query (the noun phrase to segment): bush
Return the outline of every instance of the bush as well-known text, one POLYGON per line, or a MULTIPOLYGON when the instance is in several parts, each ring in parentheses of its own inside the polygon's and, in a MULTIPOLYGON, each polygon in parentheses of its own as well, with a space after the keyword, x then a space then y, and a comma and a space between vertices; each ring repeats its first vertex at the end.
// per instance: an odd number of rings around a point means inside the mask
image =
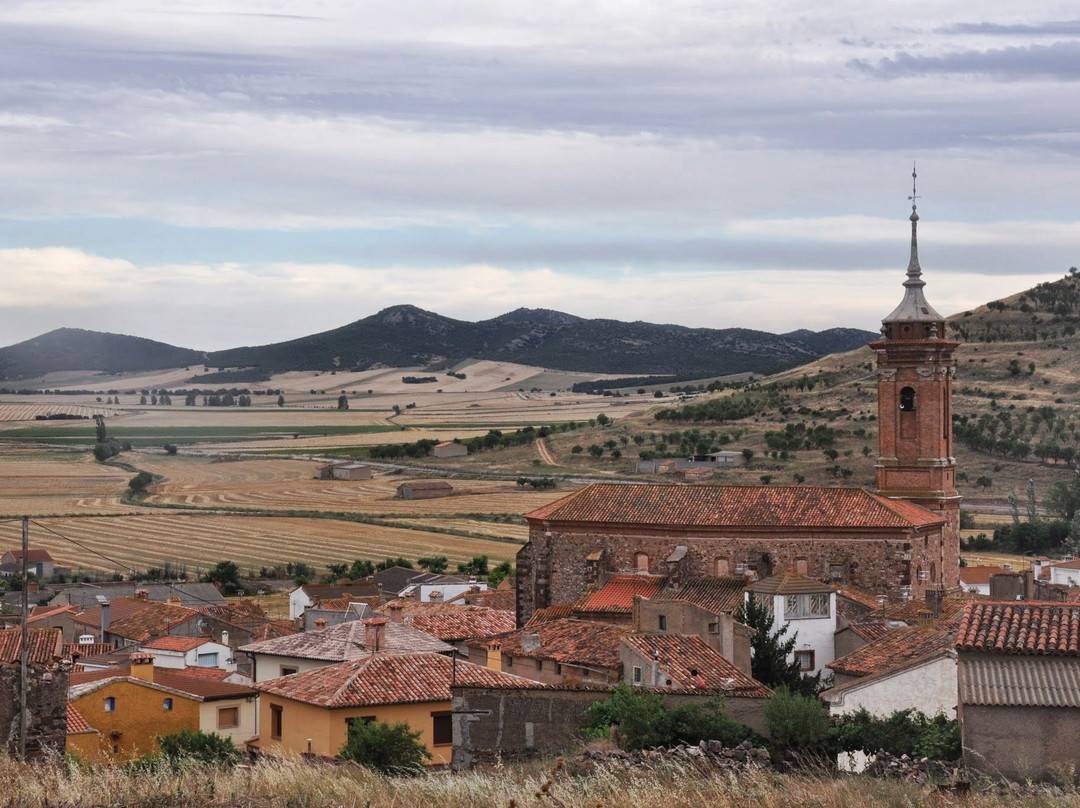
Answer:
POLYGON ((962 757, 959 723, 940 713, 931 718, 914 709, 899 710, 884 718, 876 718, 863 708, 853 714, 842 716, 830 732, 834 751, 861 751, 872 755, 880 749, 897 756, 928 757, 934 760, 953 761, 962 757))
POLYGON ((661 695, 623 684, 615 689, 609 697, 588 707, 585 712, 588 719, 588 726, 593 729, 603 729, 614 725, 617 729, 623 748, 633 750, 668 744, 672 738, 671 719, 664 707, 661 695))
POLYGON ((734 747, 746 739, 750 733, 749 729, 737 721, 725 715, 725 705, 722 697, 709 697, 683 701, 669 710, 673 740, 694 744, 704 740, 717 740, 727 747, 734 747))
POLYGON ((776 747, 784 749, 810 749, 822 747, 829 732, 829 719, 825 707, 817 697, 800 695, 780 686, 766 701, 764 712, 771 740, 776 747))
POLYGON ((227 738, 220 735, 199 731, 183 730, 176 733, 157 736, 160 757, 172 767, 176 768, 186 761, 230 770, 243 760, 242 752, 227 738))
POLYGON ((384 774, 411 775, 422 772, 424 762, 432 756, 419 740, 421 733, 411 729, 407 722, 391 723, 380 721, 366 721, 359 719, 353 721, 349 728, 347 741, 338 754, 338 758, 354 761, 384 774))
POLYGON ((153 475, 149 472, 141 470, 138 474, 129 480, 128 486, 131 492, 136 495, 145 493, 146 489, 153 481, 153 475))
POLYGON ((165 444, 163 448, 165 449, 166 454, 171 456, 177 454, 178 450, 177 446, 173 444, 165 444))

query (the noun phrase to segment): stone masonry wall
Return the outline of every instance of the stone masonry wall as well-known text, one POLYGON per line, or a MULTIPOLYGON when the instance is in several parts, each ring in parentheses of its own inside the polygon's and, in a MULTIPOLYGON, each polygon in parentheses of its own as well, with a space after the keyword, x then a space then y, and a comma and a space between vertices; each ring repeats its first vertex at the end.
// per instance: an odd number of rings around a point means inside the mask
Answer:
POLYGON ((916 531, 884 530, 855 535, 825 530, 803 535, 690 536, 673 527, 669 533, 608 532, 596 528, 578 531, 532 526, 529 543, 518 554, 518 615, 521 623, 537 609, 550 605, 574 603, 588 584, 586 557, 604 547, 607 572, 628 572, 636 569, 635 555, 643 552, 649 556, 649 572, 665 575, 664 560, 680 545, 688 547, 686 578, 716 575, 718 559, 726 559, 732 572, 737 564, 758 562, 760 576, 796 569, 796 559, 805 559, 807 576, 829 581, 831 564, 843 564, 846 581, 870 592, 899 595, 901 587, 911 586, 913 597, 922 597, 925 584, 914 571, 940 565, 943 552, 943 537, 941 529, 919 535, 916 531), (767 558, 772 569, 762 569, 762 560, 767 558))
MULTIPOLYGON (((60 666, 30 665, 28 673, 27 708, 29 719, 26 751, 28 759, 45 754, 64 754, 66 744, 68 672, 60 666)), ((17 663, 0 666, 0 738, 7 753, 17 756, 20 736, 19 693, 20 667, 17 663)))

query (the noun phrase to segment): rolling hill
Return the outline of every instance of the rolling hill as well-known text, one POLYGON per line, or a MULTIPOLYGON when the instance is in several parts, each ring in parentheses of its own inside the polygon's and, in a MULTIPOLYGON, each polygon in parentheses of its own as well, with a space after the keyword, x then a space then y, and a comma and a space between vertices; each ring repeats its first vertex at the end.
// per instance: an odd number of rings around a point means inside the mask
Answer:
POLYGON ((767 373, 801 364, 830 353, 849 350, 874 338, 874 333, 844 327, 821 332, 800 331, 781 336, 748 329, 708 329, 602 319, 585 319, 545 309, 519 309, 495 318, 474 323, 452 319, 410 305, 395 306, 340 328, 282 343, 205 353, 134 337, 64 328, 0 350, 0 379, 11 381, 63 370, 141 371, 197 364, 226 368, 252 368, 264 374, 298 370, 364 369, 381 366, 406 367, 437 365, 448 367, 468 359, 491 359, 572 371, 634 375, 658 374, 690 378, 746 372, 767 373))

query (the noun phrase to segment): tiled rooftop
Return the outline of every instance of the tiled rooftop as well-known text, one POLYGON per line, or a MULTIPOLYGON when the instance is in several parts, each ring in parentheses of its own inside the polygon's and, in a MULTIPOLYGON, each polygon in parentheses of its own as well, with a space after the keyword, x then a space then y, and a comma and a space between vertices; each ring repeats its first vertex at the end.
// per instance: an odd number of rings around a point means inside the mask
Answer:
POLYGON ((859 488, 760 486, 710 486, 594 484, 526 515, 527 519, 561 522, 601 522, 621 524, 768 528, 892 528, 903 529, 941 524, 942 518, 906 501, 885 498, 859 488))
POLYGON ((950 651, 953 646, 955 637, 945 632, 931 627, 908 626, 890 631, 880 638, 828 664, 829 668, 839 674, 855 677, 874 675, 917 659, 950 651))
POLYGON ((966 567, 961 567, 959 573, 961 584, 965 586, 989 585, 991 575, 1004 574, 1008 572, 1003 567, 997 566, 968 566, 966 567))
POLYGON ((439 654, 375 654, 367 657, 260 683, 255 687, 262 692, 328 708, 442 701, 450 701, 452 681, 460 686, 499 687, 527 687, 535 685, 517 677, 462 661, 455 662, 439 654))
POLYGON ((154 651, 169 651, 182 653, 186 653, 204 644, 213 641, 208 637, 197 637, 163 636, 146 643, 141 646, 144 649, 154 651))
MULTIPOLYGON (((372 649, 366 648, 366 621, 357 620, 343 623, 320 630, 304 632, 242 646, 239 650, 269 655, 310 659, 331 662, 340 662, 368 655, 372 649)), ((422 652, 445 653, 452 651, 452 646, 406 624, 390 621, 385 624, 384 644, 380 651, 384 653, 415 653, 422 652)))
POLYGON ((701 637, 664 634, 638 634, 625 637, 621 640, 647 659, 654 658, 667 678, 672 679, 672 686, 684 690, 705 690, 722 691, 727 695, 748 698, 765 698, 772 692, 766 686, 746 675, 720 654, 710 647, 701 637))
POLYGON ((199 617, 200 612, 183 606, 144 600, 144 608, 135 613, 118 620, 114 617, 107 628, 109 634, 140 642, 144 642, 156 636, 165 634, 174 628, 188 621, 199 617))
POLYGON ((725 613, 732 614, 741 607, 744 601, 744 590, 747 582, 740 578, 697 578, 683 584, 677 589, 667 588, 661 593, 661 597, 674 600, 684 600, 715 614, 725 613))
MULTIPOLYGON (((54 658, 62 656, 62 634, 59 628, 29 629, 27 635, 27 656, 30 663, 41 664, 52 662, 54 658)), ((21 656, 21 631, 17 628, 0 630, 0 663, 19 663, 21 656)))
POLYGON ((572 616, 574 609, 572 605, 566 604, 558 604, 536 610, 526 623, 524 628, 532 629, 536 626, 549 622, 565 619, 572 616))
MULTIPOLYGON (((224 681, 219 675, 192 675, 186 671, 154 667, 154 685, 204 700, 212 700, 247 697, 254 693, 251 687, 224 681)), ((69 687, 74 698, 83 695, 92 686, 114 679, 142 681, 131 676, 130 664, 96 671, 71 672, 69 680, 69 687)), ((228 671, 222 671, 227 677, 228 671)))
POLYGON ((876 641, 896 628, 887 621, 871 620, 854 621, 850 622, 847 628, 868 643, 876 641))
POLYGON ((575 605, 575 611, 586 613, 628 613, 632 611, 634 596, 649 598, 657 596, 667 579, 659 576, 628 574, 630 575, 611 575, 599 587, 586 591, 575 605))
POLYGON ((774 575, 752 584, 748 588, 756 595, 763 594, 774 595, 827 593, 834 591, 834 587, 820 581, 792 572, 785 572, 778 575, 774 575))
POLYGON ((968 605, 961 619, 956 644, 958 649, 976 651, 990 651, 1010 654, 1076 656, 1080 655, 1080 606, 1072 604, 1017 602, 976 602, 968 605))
POLYGON ((572 619, 562 619, 531 626, 527 629, 508 633, 499 638, 502 653, 514 657, 549 659, 566 664, 614 669, 619 667, 619 643, 622 637, 630 633, 631 626, 601 623, 572 619), (534 650, 523 650, 523 634, 536 634, 540 642, 534 650))
POLYGON ((96 732, 88 723, 74 705, 69 702, 67 705, 67 735, 80 734, 84 734, 96 732))
POLYGON ((61 649, 61 653, 64 658, 70 658, 73 654, 77 654, 82 658, 108 654, 115 650, 114 646, 110 643, 64 643, 61 649))
POLYGON ((445 605, 440 608, 425 610, 415 610, 404 617, 405 622, 414 628, 446 642, 460 641, 469 638, 487 637, 514 630, 517 618, 513 612, 493 609, 481 606, 457 605, 445 605))

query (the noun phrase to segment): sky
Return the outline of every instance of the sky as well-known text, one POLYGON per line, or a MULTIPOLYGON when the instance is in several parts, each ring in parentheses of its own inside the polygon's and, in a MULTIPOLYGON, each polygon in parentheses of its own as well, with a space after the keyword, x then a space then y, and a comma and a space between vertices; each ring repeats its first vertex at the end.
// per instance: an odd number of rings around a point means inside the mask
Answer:
POLYGON ((124 333, 205 351, 283 341, 342 326, 393 305, 410 304, 457 319, 478 321, 522 307, 555 309, 577 315, 715 328, 746 327, 775 332, 843 326, 875 330, 900 299, 909 250, 913 163, 918 173, 919 250, 929 301, 943 314, 956 313, 1061 276, 1080 260, 1080 16, 1075 3, 956 0, 950 3, 681 0, 551 0, 541 3, 477 0, 101 1, 0 0, 0 346, 66 327, 124 333))

